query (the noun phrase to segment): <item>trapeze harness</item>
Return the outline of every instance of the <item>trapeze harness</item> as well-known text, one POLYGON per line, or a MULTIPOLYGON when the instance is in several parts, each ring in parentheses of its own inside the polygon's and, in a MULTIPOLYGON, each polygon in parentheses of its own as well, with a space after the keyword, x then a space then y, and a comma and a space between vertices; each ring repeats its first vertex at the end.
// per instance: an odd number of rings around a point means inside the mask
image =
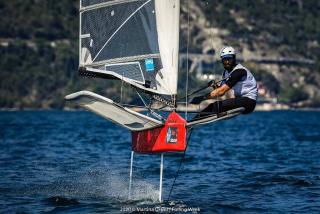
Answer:
POLYGON ((217 114, 244 106, 245 110, 242 114, 247 114, 252 112, 255 108, 258 95, 257 83, 251 72, 246 68, 240 64, 237 64, 234 69, 229 73, 226 69, 223 73, 222 78, 226 80, 221 83, 221 85, 226 84, 231 88, 232 88, 234 92, 235 98, 232 98, 216 102, 211 104, 202 111, 200 115, 217 114))

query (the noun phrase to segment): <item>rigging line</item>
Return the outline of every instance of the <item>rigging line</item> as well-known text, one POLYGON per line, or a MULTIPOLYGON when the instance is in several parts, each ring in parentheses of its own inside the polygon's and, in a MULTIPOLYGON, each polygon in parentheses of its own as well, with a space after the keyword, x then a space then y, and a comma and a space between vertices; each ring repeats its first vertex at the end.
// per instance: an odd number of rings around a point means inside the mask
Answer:
MULTIPOLYGON (((188 105, 188 96, 191 96, 197 93, 199 93, 199 92, 208 88, 208 86, 204 86, 206 87, 203 87, 191 93, 186 96, 183 97, 179 99, 176 100, 178 101, 182 101, 180 100, 186 99, 186 105, 188 105)), ((156 110, 161 110, 166 107, 168 106, 166 105, 164 105, 159 108, 156 110)))
MULTIPOLYGON (((214 50, 214 46, 213 31, 213 27, 212 25, 213 21, 210 25, 210 35, 211 33, 210 38, 212 47, 212 51, 214 50)), ((217 108, 219 114, 220 112, 220 106, 219 97, 217 94, 215 101, 216 100, 217 104, 217 108)), ((214 73, 214 53, 212 56, 212 70, 214 73)), ((219 83, 220 81, 220 83, 225 80, 224 79, 222 76, 222 80, 221 80, 217 82, 215 80, 215 85, 219 83)))
MULTIPOLYGON (((186 96, 178 99, 176 100, 179 101, 186 99, 186 103, 188 103, 188 97, 189 97, 202 91, 210 87, 212 87, 207 85, 203 87, 202 87, 197 90, 192 92, 186 96)), ((225 78, 223 79, 222 79, 214 83, 215 84, 217 84, 229 78, 225 78)), ((157 109, 157 110, 161 110, 166 107, 167 107, 167 105, 163 105, 163 106, 157 109)))
POLYGON ((187 120, 188 114, 188 95, 189 79, 189 50, 190 34, 190 15, 189 0, 187 0, 187 15, 188 13, 187 22, 188 22, 187 25, 187 69, 186 86, 186 94, 185 98, 186 102, 185 119, 187 120))
POLYGON ((145 106, 139 105, 134 105, 126 104, 122 104, 123 107, 134 108, 147 108, 145 106))
MULTIPOLYGON (((214 51, 214 43, 213 34, 214 36, 213 31, 213 27, 211 24, 210 33, 211 34, 210 37, 212 47, 212 51, 214 51)), ((214 54, 212 54, 212 70, 214 70, 214 54)))
POLYGON ((191 127, 190 130, 186 145, 186 149, 184 151, 182 158, 180 160, 179 166, 176 172, 176 174, 173 182, 171 186, 171 187, 167 201, 169 201, 171 197, 172 192, 177 178, 179 174, 182 164, 183 160, 184 161, 186 153, 186 151, 188 147, 189 141, 190 141, 193 129, 191 127))
POLYGON ((136 92, 143 103, 146 108, 148 108, 148 107, 145 101, 137 90, 136 88, 136 92))
POLYGON ((149 105, 147 105, 145 101, 138 91, 136 89, 136 92, 142 101, 145 106, 148 110, 149 114, 150 113, 158 119, 162 121, 165 121, 163 117, 159 114, 152 110, 149 105))
POLYGON ((122 74, 121 85, 121 94, 120 103, 123 104, 123 87, 124 83, 123 76, 124 78, 124 73, 122 74))

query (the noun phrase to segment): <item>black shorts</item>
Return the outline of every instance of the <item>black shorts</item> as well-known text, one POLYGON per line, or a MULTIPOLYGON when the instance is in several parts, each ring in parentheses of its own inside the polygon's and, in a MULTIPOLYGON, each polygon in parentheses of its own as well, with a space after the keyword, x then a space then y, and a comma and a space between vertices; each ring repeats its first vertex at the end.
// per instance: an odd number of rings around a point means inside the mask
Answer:
POLYGON ((201 111, 200 114, 203 115, 216 114, 238 108, 243 107, 245 108, 245 112, 244 110, 243 114, 247 114, 252 112, 255 108, 256 104, 256 101, 252 99, 245 97, 235 97, 237 98, 232 98, 220 101, 215 102, 211 104, 201 111))

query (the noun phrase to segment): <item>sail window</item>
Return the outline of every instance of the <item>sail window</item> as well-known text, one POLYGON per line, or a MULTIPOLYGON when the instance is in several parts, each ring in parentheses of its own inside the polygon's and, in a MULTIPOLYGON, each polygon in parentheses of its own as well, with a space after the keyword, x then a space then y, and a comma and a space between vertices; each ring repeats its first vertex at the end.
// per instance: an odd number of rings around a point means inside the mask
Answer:
POLYGON ((139 62, 131 62, 127 63, 109 64, 105 66, 106 70, 112 71, 124 77, 131 79, 136 82, 143 84, 145 83, 145 81, 141 67, 139 62))

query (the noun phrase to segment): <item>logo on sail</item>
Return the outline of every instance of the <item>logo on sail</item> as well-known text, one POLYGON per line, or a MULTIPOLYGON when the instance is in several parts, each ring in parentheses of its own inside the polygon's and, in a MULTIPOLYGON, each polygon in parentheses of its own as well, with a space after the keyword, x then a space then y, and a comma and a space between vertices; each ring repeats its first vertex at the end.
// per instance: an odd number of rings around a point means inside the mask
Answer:
POLYGON ((152 58, 150 59, 145 59, 145 63, 146 71, 149 72, 153 72, 154 70, 154 62, 152 58))

